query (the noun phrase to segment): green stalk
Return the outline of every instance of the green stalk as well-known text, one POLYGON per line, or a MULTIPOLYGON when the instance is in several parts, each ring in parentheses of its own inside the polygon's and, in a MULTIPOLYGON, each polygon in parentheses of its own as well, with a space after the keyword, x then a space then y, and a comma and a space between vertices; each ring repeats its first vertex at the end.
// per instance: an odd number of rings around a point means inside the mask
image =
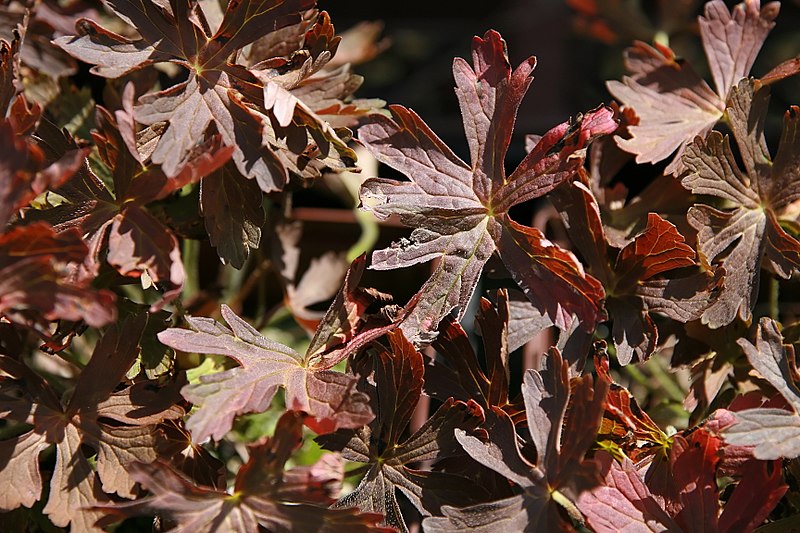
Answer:
POLYGON ((775 277, 771 275, 769 283, 769 293, 768 297, 769 311, 769 315, 773 320, 778 321, 780 312, 779 298, 780 288, 780 281, 775 277))
POLYGON ((199 263, 200 245, 199 241, 192 239, 184 239, 182 243, 182 259, 185 271, 185 279, 183 291, 183 298, 187 300, 195 296, 200 291, 199 282, 199 263))

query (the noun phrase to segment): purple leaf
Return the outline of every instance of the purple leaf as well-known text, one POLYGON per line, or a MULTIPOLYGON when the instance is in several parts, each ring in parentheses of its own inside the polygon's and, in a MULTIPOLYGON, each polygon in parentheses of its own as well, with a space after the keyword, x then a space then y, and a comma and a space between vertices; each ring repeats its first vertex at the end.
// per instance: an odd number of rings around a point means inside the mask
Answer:
POLYGON ((511 138, 517 109, 530 83, 535 58, 528 58, 515 70, 510 69, 503 39, 494 30, 473 39, 473 66, 461 59, 454 60, 454 75, 473 165, 461 161, 412 110, 392 105, 393 118, 377 116, 359 130, 359 138, 380 161, 409 176, 410 183, 376 178, 365 181, 361 191, 362 205, 382 219, 394 214, 405 224, 415 228, 410 237, 374 253, 372 269, 396 269, 439 258, 439 264, 421 292, 419 302, 401 327, 417 345, 430 342, 441 319, 456 308, 461 319, 486 261, 496 250, 532 302, 558 325, 564 326, 573 313, 578 314, 588 332, 602 316, 601 302, 604 295, 596 280, 584 274, 581 265, 567 252, 544 240, 539 232, 513 222, 506 213, 513 205, 544 195, 573 174, 583 159, 585 146, 594 136, 611 132, 617 127, 609 109, 602 108, 578 119, 575 124, 564 123, 547 133, 513 173, 506 177, 503 163, 511 138))

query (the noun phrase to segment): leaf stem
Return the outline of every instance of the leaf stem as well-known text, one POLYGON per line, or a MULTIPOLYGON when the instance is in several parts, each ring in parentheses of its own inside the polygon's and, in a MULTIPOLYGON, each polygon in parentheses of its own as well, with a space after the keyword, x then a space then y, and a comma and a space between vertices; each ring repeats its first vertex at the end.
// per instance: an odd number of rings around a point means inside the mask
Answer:
POLYGON ((771 276, 769 282, 769 292, 768 297, 769 311, 769 315, 773 320, 778 321, 780 312, 779 298, 780 294, 780 282, 777 277, 771 276))
POLYGON ((187 238, 183 239, 181 252, 185 273, 185 279, 183 291, 183 298, 188 301, 200 291, 199 283, 199 265, 200 243, 196 240, 187 238))
POLYGON ((552 490, 551 496, 554 501, 564 508, 572 520, 574 524, 583 525, 584 521, 583 516, 572 501, 563 494, 557 490, 552 490))

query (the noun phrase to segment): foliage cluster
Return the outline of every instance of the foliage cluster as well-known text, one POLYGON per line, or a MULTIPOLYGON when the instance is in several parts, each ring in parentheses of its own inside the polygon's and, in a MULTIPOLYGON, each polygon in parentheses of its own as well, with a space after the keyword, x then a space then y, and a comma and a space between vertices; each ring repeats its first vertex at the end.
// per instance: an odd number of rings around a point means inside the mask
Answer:
POLYGON ((472 60, 454 59, 453 75, 470 157, 464 162, 412 109, 354 96, 362 81, 351 65, 369 61, 386 47, 376 23, 363 23, 338 36, 329 15, 312 0, 106 0, 101 4, 34 0, 6 2, 0 10, 0 493, 0 530, 311 531, 739 531, 800 529, 800 376, 793 353, 800 331, 790 299, 800 267, 800 107, 786 109, 778 144, 767 146, 770 90, 800 71, 800 58, 787 59, 756 79, 750 71, 780 12, 778 2, 661 4, 662 30, 649 22, 637 2, 569 0, 581 27, 604 42, 638 37, 624 53, 628 75, 606 85, 615 102, 591 109, 526 140, 527 154, 512 171, 506 167, 519 107, 533 80, 535 56, 511 66, 503 37, 492 29, 472 40, 472 60), (293 217, 293 194, 322 187, 352 203, 364 236, 353 248, 308 258, 301 223, 293 217), (430 263, 430 275, 407 302, 365 284, 370 271, 392 271, 430 263), (670 31, 698 31, 711 83, 664 43, 670 31), (407 236, 373 252, 375 227, 409 227, 407 236), (536 227, 518 219, 519 207, 535 201, 553 214, 536 227), (656 176, 631 188, 631 177, 644 168, 656 176), (470 336, 474 300, 479 344, 470 336))

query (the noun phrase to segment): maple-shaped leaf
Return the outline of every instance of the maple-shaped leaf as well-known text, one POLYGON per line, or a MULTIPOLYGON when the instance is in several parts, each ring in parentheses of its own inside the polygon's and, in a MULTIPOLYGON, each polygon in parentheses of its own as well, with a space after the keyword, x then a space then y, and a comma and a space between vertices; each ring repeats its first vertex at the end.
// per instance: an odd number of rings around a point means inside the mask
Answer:
POLYGON ((499 290, 497 296, 497 302, 494 306, 489 300, 481 297, 479 314, 476 318, 476 324, 482 335, 487 372, 482 369, 466 332, 453 317, 446 317, 440 327, 440 333, 432 345, 436 350, 439 357, 432 358, 427 367, 425 390, 430 396, 445 401, 450 397, 463 401, 473 401, 488 413, 494 406, 507 413, 515 422, 524 418, 524 409, 521 398, 509 398, 509 348, 508 344, 510 311, 507 291, 499 290))
MULTIPOLYGON (((211 138, 208 143, 197 146, 175 177, 169 179, 160 167, 145 164, 138 152, 132 118, 129 112, 121 109, 113 115, 102 107, 97 107, 96 115, 97 129, 92 132, 100 157, 113 178, 113 194, 88 167, 84 167, 65 188, 58 191, 66 202, 40 215, 56 223, 56 229, 78 225, 92 249, 92 255, 86 266, 88 271, 95 273, 104 259, 123 276, 138 277, 146 275, 159 289, 163 289, 163 296, 153 307, 154 312, 176 297, 182 290, 185 274, 177 239, 171 231, 146 210, 145 204, 160 199, 218 169, 230 158, 231 148, 221 147, 219 138, 211 138)), ((127 86, 125 93, 128 104, 132 101, 132 86, 127 86)))
POLYGON ((158 334, 159 340, 173 349, 202 354, 218 354, 233 358, 240 366, 222 372, 201 377, 199 383, 188 385, 182 392, 185 398, 198 406, 187 424, 194 442, 201 442, 210 437, 218 441, 229 431, 235 417, 241 414, 266 411, 279 387, 285 388, 285 401, 288 409, 307 412, 306 424, 318 433, 330 432, 340 428, 359 428, 374 418, 367 395, 356 390, 356 377, 335 371, 331 368, 373 340, 396 327, 396 321, 372 322, 366 310, 373 300, 364 298, 357 285, 365 265, 363 255, 352 264, 343 287, 318 327, 305 355, 265 337, 223 304, 221 313, 229 327, 209 318, 187 317, 190 329, 170 328, 158 334))
POLYGON ((302 443, 303 414, 289 411, 280 417, 273 437, 248 449, 249 461, 239 469, 231 492, 207 486, 199 486, 164 462, 134 465, 131 469, 133 477, 152 494, 141 500, 94 508, 95 512, 105 514, 99 525, 108 525, 125 517, 146 514, 156 514, 175 524, 174 530, 198 532, 257 531, 261 526, 269 531, 283 532, 296 531, 317 531, 389 532, 379 525, 380 515, 340 509, 330 509, 312 503, 317 499, 314 482, 304 485, 299 482, 300 477, 285 469, 286 462, 302 443))
POLYGON ((571 176, 582 162, 586 145, 592 137, 613 131, 616 127, 611 111, 604 107, 570 123, 563 123, 549 131, 509 177, 505 174, 504 159, 510 142, 518 107, 531 81, 536 58, 530 57, 512 72, 507 56, 505 43, 496 31, 489 31, 482 37, 473 38, 473 66, 456 57, 453 70, 472 161, 471 166, 458 158, 412 110, 392 105, 392 119, 377 115, 359 130, 359 138, 377 159, 409 176, 409 183, 377 178, 366 180, 361 189, 362 205, 381 219, 398 214, 403 224, 414 228, 410 240, 406 239, 373 253, 371 268, 382 270, 400 268, 435 259, 441 260, 423 289, 418 303, 402 327, 414 343, 430 342, 441 319, 456 307, 461 319, 486 261, 496 250, 532 302, 560 326, 565 326, 576 313, 589 331, 604 315, 602 307, 603 292, 597 281, 584 274, 582 266, 573 255, 547 240, 540 231, 514 222, 507 213, 512 206, 543 195, 571 176))
POLYGON ((780 146, 774 159, 769 155, 763 131, 769 97, 767 88, 755 92, 752 80, 744 80, 732 91, 727 114, 744 168, 739 165, 730 145, 730 138, 714 131, 704 140, 699 137, 687 150, 683 160, 690 172, 681 183, 695 194, 709 195, 728 202, 731 208, 721 209, 701 204, 691 208, 688 214, 689 223, 698 231, 698 251, 705 262, 720 262, 726 273, 725 282, 717 299, 702 315, 702 322, 714 329, 731 323, 737 316, 746 321, 750 319, 759 289, 761 266, 768 266, 778 276, 787 279, 800 267, 800 243, 780 226, 779 218, 800 195, 800 138, 797 134, 800 108, 794 106, 785 114, 780 146))
POLYGON ((139 352, 139 342, 147 321, 147 314, 139 314, 109 328, 97 345, 88 364, 82 371, 69 401, 64 404, 50 385, 23 363, 6 356, 0 356, 0 368, 7 376, 0 381, 0 410, 10 414, 9 421, 32 426, 30 430, 0 443, 13 459, 3 465, 12 478, 22 475, 30 484, 3 497, 3 508, 7 510, 23 505, 30 506, 41 497, 42 481, 38 458, 40 453, 54 444, 56 458, 47 502, 43 511, 55 525, 81 531, 98 531, 94 524, 101 514, 88 508, 108 500, 108 493, 133 498, 135 481, 128 470, 135 463, 148 463, 156 460, 157 424, 164 420, 183 417, 183 409, 177 406, 179 381, 161 386, 154 382, 139 382, 115 391, 139 352), (84 446, 96 453, 96 468, 85 453, 84 446))
POLYGON ((487 505, 483 504, 459 509, 452 507, 443 507, 444 517, 427 518, 424 522, 425 529, 446 532, 460 531, 464 524, 478 524, 486 528, 493 522, 512 525, 521 532, 570 530, 559 513, 562 506, 576 519, 580 519, 573 502, 578 493, 597 482, 597 466, 583 458, 594 441, 602 417, 604 400, 609 384, 603 378, 594 383, 588 374, 570 384, 568 363, 555 348, 550 348, 545 367, 542 371, 528 370, 525 374, 522 390, 527 418, 529 441, 537 453, 534 463, 521 454, 513 423, 500 409, 493 408, 494 427, 487 428, 492 440, 486 443, 460 430, 456 430, 457 439, 472 458, 518 485, 522 490, 522 494, 487 505))
POLYGON ((366 472, 355 490, 337 501, 335 508, 357 507, 362 511, 384 514, 386 524, 401 531, 408 531, 395 494, 398 489, 412 502, 419 512, 426 516, 438 513, 443 504, 473 499, 482 495, 482 491, 467 478, 446 472, 420 470, 412 467, 415 463, 457 457, 465 458, 454 438, 453 431, 457 428, 473 430, 483 421, 482 411, 476 403, 457 401, 450 398, 412 435, 403 440, 403 436, 422 393, 424 368, 422 356, 399 330, 388 334, 389 348, 380 347, 373 360, 375 388, 372 392, 374 399, 375 420, 367 426, 353 431, 341 431, 316 439, 327 449, 340 451, 345 459, 366 464, 366 472))
POLYGON ((700 77, 688 63, 678 59, 670 49, 661 45, 653 47, 640 42, 626 51, 625 63, 632 77, 625 77, 622 82, 610 81, 606 84, 611 94, 625 106, 634 110, 640 122, 629 126, 630 138, 616 137, 617 143, 623 150, 635 154, 637 163, 655 163, 677 153, 664 172, 679 174, 686 169, 680 158, 687 145, 698 135, 705 136, 722 117, 729 97, 729 92, 749 71, 778 14, 780 2, 771 2, 762 7, 760 0, 746 0, 730 10, 722 0, 714 0, 705 4, 705 15, 699 18, 700 34, 714 81, 716 92, 700 77))
MULTIPOLYGON (((151 156, 154 163, 161 165, 168 176, 174 176, 198 139, 203 139, 212 122, 226 145, 234 148, 233 160, 239 172, 247 178, 256 180, 261 189, 268 192, 282 189, 288 178, 288 169, 302 173, 309 161, 319 158, 339 162, 338 166, 346 167, 355 155, 332 126, 316 115, 314 110, 291 95, 286 106, 276 105, 274 94, 287 95, 285 88, 264 78, 263 71, 230 61, 240 50, 265 35, 299 21, 301 12, 314 6, 314 0, 248 0, 228 3, 217 31, 212 34, 201 7, 190 0, 170 0, 169 4, 150 0, 139 2, 116 0, 108 3, 112 10, 141 34, 141 40, 131 40, 104 29, 89 19, 80 19, 76 25, 80 36, 59 38, 54 42, 76 58, 94 65, 93 72, 112 78, 157 62, 168 61, 189 69, 189 77, 182 83, 142 97, 135 113, 137 121, 150 125, 163 121, 169 123, 151 156)), ((302 66, 289 65, 290 70, 303 70, 302 66)), ((286 61, 279 57, 278 61, 283 67, 286 61)))
POLYGON ((795 412, 777 408, 755 408, 742 410, 734 413, 736 423, 724 429, 723 433, 726 443, 743 446, 754 446, 753 455, 760 459, 794 458, 800 455, 800 394, 800 390, 794 380, 796 374, 794 346, 790 344, 783 344, 783 338, 775 321, 768 318, 762 318, 759 324, 754 345, 744 337, 737 341, 746 355, 752 367, 782 395, 795 412))
POLYGON ((658 500, 650 492, 630 459, 623 457, 621 463, 616 461, 611 454, 605 451, 600 451, 593 457, 600 467, 603 483, 597 487, 580 495, 576 504, 593 529, 598 532, 638 531, 643 532, 679 531, 680 528, 663 508, 658 500))
POLYGON ((644 361, 654 352, 658 339, 658 330, 649 312, 658 312, 684 323, 699 318, 712 302, 716 286, 720 279, 702 273, 670 278, 662 275, 678 268, 696 266, 694 250, 686 242, 675 226, 655 213, 647 213, 647 226, 619 250, 614 250, 603 224, 598 203, 589 188, 579 180, 561 185, 552 196, 552 201, 560 212, 571 239, 586 262, 590 273, 602 283, 606 294, 606 305, 613 320, 612 333, 618 359, 624 366, 633 360, 644 361))
POLYGON ((597 532, 632 531, 679 531, 692 532, 715 531, 751 531, 764 521, 788 488, 783 482, 780 468, 775 461, 771 464, 752 459, 741 469, 741 479, 723 507, 720 502, 717 478, 721 442, 707 431, 701 429, 686 437, 677 436, 670 452, 670 475, 665 485, 666 493, 656 493, 641 477, 640 470, 624 455, 619 462, 605 451, 597 452, 595 459, 604 477, 603 483, 581 495, 577 503, 579 509, 586 517, 589 525, 597 532))

